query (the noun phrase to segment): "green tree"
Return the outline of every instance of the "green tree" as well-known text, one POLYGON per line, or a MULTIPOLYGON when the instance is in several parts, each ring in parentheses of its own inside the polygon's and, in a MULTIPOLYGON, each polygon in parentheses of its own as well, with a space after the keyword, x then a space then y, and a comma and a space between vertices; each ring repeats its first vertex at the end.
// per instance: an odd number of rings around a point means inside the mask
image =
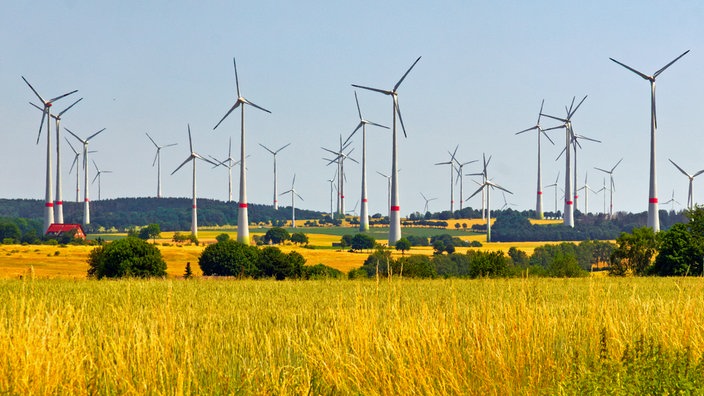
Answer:
POLYGON ((434 250, 434 254, 442 254, 445 250, 445 243, 441 240, 437 239, 439 240, 435 240, 432 244, 434 250))
POLYGON ((343 235, 341 238, 340 245, 342 248, 346 248, 351 246, 352 244, 353 235, 343 235))
POLYGON ((309 241, 309 239, 307 235, 302 232, 296 232, 292 234, 290 239, 293 243, 301 245, 308 245, 309 241))
POLYGON ((226 233, 222 233, 216 236, 216 240, 217 242, 221 242, 225 241, 230 240, 230 235, 226 233))
POLYGON ((199 264, 204 276, 216 275, 223 276, 255 277, 258 275, 258 268, 259 250, 255 247, 244 244, 232 240, 228 240, 209 245, 204 249, 199 258, 199 264))
POLYGON ((373 249, 376 243, 376 239, 367 234, 362 233, 358 233, 352 238, 351 245, 352 250, 359 250, 359 251, 367 249, 373 249))
POLYGON ((402 276, 414 278, 433 278, 437 277, 436 269, 429 257, 424 255, 410 255, 407 257, 403 257, 399 259, 397 265, 402 276))
POLYGON ((653 259, 657 253, 658 243, 655 232, 649 227, 641 227, 639 228, 634 228, 632 233, 622 233, 616 240, 617 246, 610 258, 610 273, 617 275, 624 275, 631 274, 640 275, 645 274, 651 265, 653 259))
POLYGON ((162 277, 166 275, 166 264, 162 257, 161 253, 157 247, 138 238, 128 237, 96 248, 91 251, 88 261, 89 266, 88 275, 99 279, 106 277, 110 278, 123 277, 162 277))
POLYGON ((273 227, 268 230, 264 236, 264 242, 267 244, 280 244, 290 239, 290 235, 286 229, 279 227, 273 227))
POLYGON ((659 244, 659 252, 651 269, 651 273, 663 276, 671 276, 702 275, 702 260, 704 260, 704 253, 702 246, 692 232, 690 226, 680 223, 673 225, 668 231, 662 231, 658 234, 659 244))
POLYGON ((9 221, 2 221, 0 224, 0 241, 5 241, 3 240, 9 239, 14 242, 19 241, 22 235, 21 234, 20 229, 16 223, 9 221))
POLYGON ((188 279, 192 278, 193 274, 190 262, 187 262, 184 274, 184 279, 188 279))
POLYGON ((410 242, 407 238, 403 237, 396 242, 395 246, 396 250, 402 251, 402 255, 405 255, 405 251, 407 251, 411 249, 411 244, 410 242))
POLYGON ((145 240, 152 239, 155 243, 155 239, 160 237, 161 229, 159 224, 153 223, 141 228, 138 234, 138 238, 145 240))
POLYGON ((523 267, 527 267, 529 264, 529 257, 524 251, 520 250, 515 247, 510 247, 508 251, 508 255, 512 261, 515 266, 523 267))
POLYGON ((259 255, 258 266, 261 277, 270 278, 274 278, 278 280, 282 280, 291 276, 293 268, 286 254, 282 253, 278 247, 268 246, 262 249, 259 255))

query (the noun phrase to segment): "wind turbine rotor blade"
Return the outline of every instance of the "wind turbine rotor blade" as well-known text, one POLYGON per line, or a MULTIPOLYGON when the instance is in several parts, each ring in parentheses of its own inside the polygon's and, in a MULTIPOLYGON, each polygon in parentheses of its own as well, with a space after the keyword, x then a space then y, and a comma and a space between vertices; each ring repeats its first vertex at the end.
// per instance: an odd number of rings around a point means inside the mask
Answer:
POLYGON ((692 175, 692 179, 693 178, 703 173, 704 173, 704 170, 701 170, 692 175))
POLYGON ((678 170, 686 176, 688 177, 692 177, 685 171, 673 161, 670 159, 668 159, 678 170))
POLYGON ((391 129, 388 126, 382 125, 374 122, 368 121, 366 121, 367 124, 379 127, 386 129, 391 129))
POLYGON ((78 140, 85 144, 88 141, 85 141, 79 137, 74 133, 67 128, 65 127, 63 128, 78 140))
POLYGON ((192 156, 190 156, 170 174, 173 175, 175 173, 190 161, 194 159, 194 157, 192 156))
POLYGON ((623 158, 621 159, 615 164, 613 168, 612 168, 610 173, 612 173, 615 169, 621 162, 623 159, 623 158))
POLYGON ((44 105, 46 102, 38 93, 28 81, 22 76, 21 77, 34 93, 40 100, 44 105))
POLYGON ((656 99, 655 95, 652 95, 651 102, 651 112, 653 119, 656 130, 657 128, 657 120, 656 103, 656 99))
POLYGON ((540 119, 542 114, 544 103, 544 101, 546 100, 542 99, 541 105, 538 118, 536 124, 536 126, 540 125, 540 119))
POLYGON ((608 171, 601 168, 595 167, 593 168, 600 171, 601 171, 608 174, 610 174, 612 173, 608 171))
POLYGON ((248 104, 256 108, 271 114, 271 111, 268 110, 250 101, 245 99, 247 104, 248 104))
POLYGON ((560 158, 565 152, 567 148, 565 147, 556 158, 555 161, 559 160, 560 158))
POLYGON ((41 111, 45 111, 44 108, 38 106, 31 102, 29 102, 29 104, 41 111))
POLYGON ((544 130, 541 129, 540 132, 543 135, 550 141, 550 143, 554 145, 555 144, 551 138, 550 138, 548 134, 546 134, 544 130))
POLYGON ((416 60, 401 78, 396 84, 393 89, 393 92, 396 92, 398 88, 413 68, 418 62, 421 58, 421 56, 419 56, 416 60))
POLYGON ((264 145, 260 143, 258 143, 259 145, 272 154, 275 155, 276 153, 264 145))
POLYGON ((561 126, 549 127, 551 128, 542 129, 543 133, 544 132, 552 130, 561 129, 565 128, 565 125, 559 125, 561 126))
POLYGON ((586 99, 588 95, 585 95, 584 97, 574 109, 569 114, 568 119, 572 119, 570 118, 575 114, 578 109, 586 99))
POLYGON ((77 154, 76 156, 75 156, 70 169, 69 171, 69 175, 71 173, 74 167, 77 163, 78 162, 78 158, 79 158, 77 154))
POLYGON ((599 143, 603 143, 599 140, 591 138, 581 135, 575 135, 575 138, 580 139, 586 140, 599 143))
POLYGON ((653 78, 655 78, 665 70, 673 64, 678 60, 687 54, 690 50, 687 50, 679 56, 669 63, 657 71, 653 74, 653 78))
POLYGON ((426 196, 421 192, 420 191, 420 195, 424 198, 423 199, 427 201, 428 200, 426 196))
POLYGON ((394 103, 396 107, 396 112, 398 115, 400 123, 402 127, 402 130, 404 134, 404 138, 405 136, 407 139, 407 134, 405 128, 400 110, 400 108, 398 102, 398 97, 394 95, 393 97, 394 99, 394 103))
POLYGON ((364 123, 362 122, 361 121, 349 136, 348 136, 343 145, 345 145, 346 146, 350 140, 359 129, 363 127, 364 123))
POLYGON ((290 145, 292 144, 290 143, 289 143, 276 150, 277 151, 273 154, 277 154, 290 145))
POLYGON ((238 99, 241 95, 240 94, 240 92, 237 69, 236 64, 236 60, 234 56, 233 59, 233 63, 236 81, 236 87, 238 99))
POLYGON ((357 94, 355 89, 354 93, 356 104, 360 121, 364 120, 363 119, 361 112, 361 110, 359 104, 357 94))
POLYGON ((297 197, 303 201, 305 200, 298 194, 299 193, 294 192, 293 192, 297 197))
POLYGON ((280 193, 279 196, 284 195, 288 193, 293 192, 293 190, 287 190, 287 191, 280 193))
POLYGON ((213 129, 214 130, 234 111, 240 104, 241 103, 239 100, 235 102, 235 103, 230 109, 221 119, 215 126, 213 129))
POLYGON ((536 126, 531 127, 520 131, 515 133, 515 135, 521 134, 535 129, 539 129, 538 128, 537 124, 536 126))
POLYGON ((490 181, 485 182, 490 186, 494 188, 497 188, 504 191, 510 193, 508 194, 513 194, 512 192, 503 187, 502 187, 499 185, 490 181))
POLYGON ((194 153, 197 158, 209 163, 215 166, 216 167, 220 165, 221 164, 212 161, 207 158, 203 157, 200 155, 196 153, 194 153))
POLYGON ((74 91, 69 92, 51 99, 47 102, 49 103, 53 103, 53 102, 62 98, 70 95, 76 92, 78 92, 78 90, 74 90, 74 91))
POLYGON ((105 130, 107 129, 105 128, 102 129, 91 135, 87 138, 84 140, 87 142, 89 141, 96 136, 105 130))
POLYGON ((295 173, 292 181, 292 190, 295 185, 296 174, 295 173))
POLYGON ((386 178, 390 177, 378 171, 375 173, 377 173, 382 176, 386 178))
POLYGON ((359 88, 369 90, 381 93, 387 95, 392 95, 393 93, 392 91, 384 90, 381 89, 364 86, 353 84, 350 85, 357 88, 359 88))
POLYGON ((179 144, 175 143, 171 143, 173 144, 168 144, 164 146, 160 147, 162 148, 165 148, 175 146, 179 144))
POLYGON ((322 149, 338 156, 340 155, 340 153, 323 147, 320 148, 322 149))
MULTIPOLYGON (((547 114, 543 114, 541 115, 555 120, 560 121, 565 123, 569 121, 568 119, 560 118, 561 117, 552 116, 547 114)), ((549 128, 545 130, 547 130, 561 128, 565 127, 563 126, 558 126, 560 127, 549 128)))
POLYGON ((616 60, 612 58, 609 58, 609 59, 627 69, 642 77, 642 78, 646 80, 650 80, 650 77, 639 71, 616 60))
POLYGON ((160 148, 148 133, 145 133, 146 135, 149 139, 154 145, 158 150, 160 148))
POLYGON ((473 194, 472 194, 467 198, 464 200, 467 201, 483 190, 485 188, 486 184, 480 184, 479 190, 478 188, 473 194))
POLYGON ((157 150, 157 154, 156 152, 153 162, 153 165, 152 166, 154 167, 156 163, 159 156, 159 152, 157 150))
POLYGON ((59 117, 59 118, 66 112, 83 99, 84 98, 80 98, 74 102, 69 106, 65 109, 59 113, 57 117, 59 117))
POLYGON ((347 157, 347 159, 348 159, 358 164, 360 163, 358 161, 351 157, 347 157))
POLYGON ((95 168, 97 172, 100 172, 100 170, 97 165, 95 161, 93 159, 92 162, 93 163, 95 168))
POLYGON ((193 153, 192 139, 191 135, 190 124, 187 124, 188 131, 189 143, 190 152, 193 153))
POLYGON ((99 171, 91 182, 91 184, 95 183, 95 182, 99 177, 101 173, 99 171))
POLYGON ((46 107, 43 111, 39 129, 38 135, 37 139, 36 144, 39 144, 40 136, 41 138, 41 133, 43 128, 43 124, 47 114, 46 107))

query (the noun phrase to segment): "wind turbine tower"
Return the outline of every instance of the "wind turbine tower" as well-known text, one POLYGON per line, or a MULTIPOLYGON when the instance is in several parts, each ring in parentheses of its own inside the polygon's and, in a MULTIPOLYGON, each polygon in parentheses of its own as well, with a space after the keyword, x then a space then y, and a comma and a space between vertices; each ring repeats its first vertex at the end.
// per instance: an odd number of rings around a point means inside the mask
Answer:
POLYGON ((292 182, 291 189, 284 192, 279 195, 291 194, 292 204, 291 203, 292 209, 292 228, 296 228, 295 211, 295 198, 296 196, 302 200, 304 199, 296 192, 295 187, 295 183, 296 175, 294 174, 293 180, 292 182))
POLYGON ((215 126, 213 129, 214 131, 238 106, 241 107, 241 146, 240 169, 240 186, 238 212, 238 234, 237 238, 238 242, 250 245, 249 231, 247 195, 246 192, 246 161, 245 138, 245 104, 266 112, 271 113, 270 111, 253 103, 245 98, 240 94, 240 90, 237 71, 235 58, 233 58, 233 62, 236 80, 237 98, 235 102, 229 110, 215 126))
POLYGON ((622 157, 610 170, 606 170, 601 168, 596 167, 594 168, 605 173, 609 174, 610 178, 610 199, 609 218, 613 217, 613 193, 615 189, 615 186, 613 177, 613 173, 616 168, 621 162, 623 159, 622 157))
POLYGON ((457 145, 453 153, 448 152, 451 157, 449 161, 443 162, 435 163, 435 165, 450 165, 450 212, 454 214, 454 184, 455 176, 454 178, 455 170, 454 163, 456 162, 455 155, 459 146, 457 145))
POLYGON ((657 233, 660 229, 657 192, 656 167, 656 139, 657 121, 656 112, 655 89, 655 82, 657 77, 666 69, 689 52, 689 49, 653 74, 649 76, 614 59, 609 59, 629 70, 646 80, 650 82, 651 90, 651 133, 650 156, 650 169, 649 192, 648 219, 647 226, 651 228, 657 233))
POLYGON ((164 146, 159 146, 150 135, 146 133, 147 136, 156 148, 156 152, 154 160, 152 166, 157 165, 157 198, 161 198, 162 196, 161 170, 160 150, 164 148, 175 146, 178 143, 168 144, 164 146))
POLYGON ((391 96, 393 101, 393 107, 392 114, 393 118, 392 131, 392 154, 391 179, 391 198, 389 224, 389 239, 388 237, 389 246, 393 246, 401 237, 400 214, 400 206, 398 186, 398 169, 396 116, 398 116, 404 135, 407 137, 398 102, 398 88, 406 77, 421 58, 419 56, 416 60, 401 78, 394 86, 392 90, 385 90, 358 85, 352 84, 352 86, 359 88, 373 91, 391 96))
POLYGON ((693 182, 694 178, 703 173, 704 173, 704 170, 701 170, 691 175, 669 158, 669 161, 682 173, 689 178, 689 182, 688 189, 687 208, 692 211, 693 205, 693 182))
POLYGON ((21 77, 41 102, 43 105, 43 112, 37 139, 37 143, 38 145, 45 118, 47 119, 47 152, 46 172, 45 195, 44 222, 44 233, 54 221, 54 211, 52 170, 51 141, 51 135, 50 126, 51 114, 50 110, 53 102, 76 92, 77 90, 72 91, 54 98, 48 100, 44 100, 27 80, 23 76, 21 77))
POLYGON ((273 184, 274 182, 273 197, 273 206, 274 210, 278 210, 278 206, 277 179, 277 166, 276 159, 278 153, 290 145, 292 143, 289 143, 278 149, 274 151, 263 145, 263 144, 259 143, 259 145, 273 155, 273 167, 274 179, 273 184))

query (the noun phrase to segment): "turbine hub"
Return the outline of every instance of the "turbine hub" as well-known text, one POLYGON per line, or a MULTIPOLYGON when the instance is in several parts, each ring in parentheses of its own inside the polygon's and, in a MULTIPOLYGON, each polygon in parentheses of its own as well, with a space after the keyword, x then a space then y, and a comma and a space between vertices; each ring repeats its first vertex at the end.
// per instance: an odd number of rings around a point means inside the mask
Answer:
POLYGON ((51 107, 52 105, 52 103, 50 102, 46 102, 45 105, 45 107, 51 107))

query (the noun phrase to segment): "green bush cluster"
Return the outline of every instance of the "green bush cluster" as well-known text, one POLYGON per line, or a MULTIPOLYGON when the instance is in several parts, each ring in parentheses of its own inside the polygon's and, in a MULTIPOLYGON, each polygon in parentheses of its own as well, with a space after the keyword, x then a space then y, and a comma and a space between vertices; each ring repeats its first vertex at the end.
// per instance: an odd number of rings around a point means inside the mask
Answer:
POLYGON ((88 261, 89 267, 88 276, 100 279, 104 278, 137 277, 142 278, 166 276, 166 264, 159 249, 155 246, 135 237, 129 237, 97 247, 91 251, 88 261))

